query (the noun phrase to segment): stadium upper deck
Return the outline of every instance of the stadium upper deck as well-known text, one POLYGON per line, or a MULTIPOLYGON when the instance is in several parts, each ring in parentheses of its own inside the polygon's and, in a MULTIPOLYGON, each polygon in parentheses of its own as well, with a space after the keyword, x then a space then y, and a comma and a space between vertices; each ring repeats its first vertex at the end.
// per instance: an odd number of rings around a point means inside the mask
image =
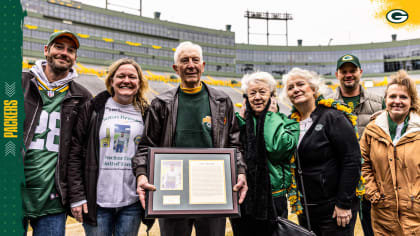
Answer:
POLYGON ((27 11, 27 15, 24 19, 23 38, 23 56, 31 58, 43 58, 42 49, 49 35, 55 30, 68 29, 78 34, 81 42, 81 47, 78 51, 78 61, 86 63, 107 66, 113 61, 123 57, 129 57, 135 59, 144 69, 163 72, 172 72, 173 56, 174 48, 182 41, 188 40, 200 44, 203 48, 204 58, 206 62, 206 74, 221 77, 241 77, 244 73, 260 70, 269 72, 277 77, 296 66, 314 71, 327 76, 334 74, 336 59, 346 53, 352 53, 357 55, 361 61, 365 77, 371 74, 376 76, 403 68, 409 70, 420 70, 420 39, 407 40, 365 44, 330 46, 270 46, 235 44, 235 32, 217 30, 163 21, 158 18, 152 19, 99 8, 68 0, 22 0, 22 7, 27 11))

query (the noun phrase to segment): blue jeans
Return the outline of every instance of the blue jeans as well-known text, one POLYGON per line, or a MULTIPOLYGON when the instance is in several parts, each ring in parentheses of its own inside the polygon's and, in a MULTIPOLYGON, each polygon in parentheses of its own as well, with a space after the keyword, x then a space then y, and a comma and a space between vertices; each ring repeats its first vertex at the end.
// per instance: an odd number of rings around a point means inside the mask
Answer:
POLYGON ((105 208, 97 206, 97 227, 84 223, 83 224, 84 229, 87 236, 137 236, 140 227, 141 217, 141 206, 139 201, 135 203, 128 206, 116 208, 105 208))
POLYGON ((122 153, 124 148, 124 144, 117 144, 115 152, 120 153, 122 153))
POLYGON ((42 216, 37 218, 25 218, 23 223, 25 232, 24 234, 25 236, 27 231, 28 225, 28 220, 33 230, 33 236, 65 236, 65 226, 67 215, 64 213, 57 213, 59 214, 54 214, 42 216))

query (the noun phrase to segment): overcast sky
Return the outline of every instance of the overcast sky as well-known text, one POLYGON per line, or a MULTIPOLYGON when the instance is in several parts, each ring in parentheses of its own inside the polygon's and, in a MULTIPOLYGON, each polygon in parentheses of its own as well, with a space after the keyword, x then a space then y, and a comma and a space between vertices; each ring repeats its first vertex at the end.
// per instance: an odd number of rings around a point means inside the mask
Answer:
MULTIPOLYGON (((291 13, 294 19, 288 22, 288 46, 297 46, 297 39, 303 39, 303 45, 336 45, 391 41, 391 34, 397 34, 397 40, 420 38, 420 27, 395 29, 388 25, 385 19, 378 19, 374 17, 375 13, 380 6, 377 0, 355 0, 349 1, 331 0, 211 0, 120 0, 108 0, 109 8, 115 10, 138 13, 138 11, 121 8, 114 5, 121 5, 138 9, 142 1, 142 16, 153 18, 153 12, 161 12, 161 20, 203 27, 207 28, 224 30, 226 24, 232 25, 232 29, 236 34, 236 43, 247 43, 247 21, 244 16, 245 10, 275 13, 291 13)), ((266 45, 266 20, 250 20, 250 43, 266 45)), ((284 21, 270 21, 269 28, 272 35, 269 39, 270 45, 286 45, 285 33, 286 29, 284 21)), ((83 3, 101 7, 105 7, 106 0, 78 0, 83 3)))

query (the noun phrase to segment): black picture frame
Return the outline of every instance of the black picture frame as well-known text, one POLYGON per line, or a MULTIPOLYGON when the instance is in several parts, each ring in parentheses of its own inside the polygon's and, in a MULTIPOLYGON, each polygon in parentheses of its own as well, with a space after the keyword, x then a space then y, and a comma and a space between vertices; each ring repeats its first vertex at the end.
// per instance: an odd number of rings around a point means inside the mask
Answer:
POLYGON ((236 171, 236 153, 234 148, 149 148, 148 153, 148 179, 150 183, 156 186, 156 191, 148 191, 146 194, 146 201, 145 218, 159 218, 212 217, 240 217, 240 208, 238 202, 238 193, 233 191, 233 187, 236 183, 237 178, 236 171))

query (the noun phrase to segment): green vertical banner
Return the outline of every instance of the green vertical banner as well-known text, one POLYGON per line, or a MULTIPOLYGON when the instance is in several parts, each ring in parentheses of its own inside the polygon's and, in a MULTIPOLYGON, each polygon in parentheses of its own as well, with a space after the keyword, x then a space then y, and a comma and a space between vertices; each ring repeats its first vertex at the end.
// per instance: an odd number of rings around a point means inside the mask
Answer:
POLYGON ((23 11, 19 0, 0 0, 0 20, 1 24, 0 37, 0 81, 1 115, 0 114, 1 123, 2 137, 0 143, 0 235, 12 236, 16 235, 23 236, 23 231, 22 220, 23 214, 21 194, 21 186, 24 182, 23 167, 23 160, 20 152, 23 142, 23 129, 24 113, 23 94, 21 84, 22 58, 22 36, 23 11))

